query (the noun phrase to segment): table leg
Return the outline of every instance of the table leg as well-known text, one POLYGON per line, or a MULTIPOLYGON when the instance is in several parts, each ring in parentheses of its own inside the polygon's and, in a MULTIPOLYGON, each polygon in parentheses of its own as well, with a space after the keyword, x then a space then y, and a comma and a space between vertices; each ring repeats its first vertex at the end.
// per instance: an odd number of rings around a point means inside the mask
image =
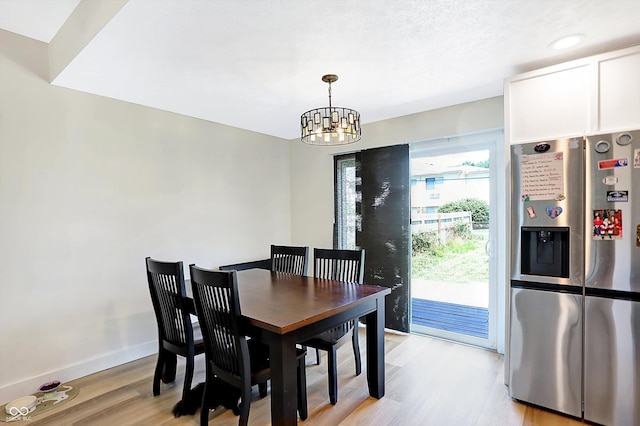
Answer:
POLYGON ((270 348, 271 390, 271 413, 272 425, 293 425, 297 424, 297 374, 296 345, 293 336, 284 334, 286 335, 272 335, 269 340, 270 348))
POLYGON ((367 376, 369 391, 370 396, 380 399, 385 395, 385 371, 384 348, 384 336, 385 314, 384 297, 377 299, 377 309, 366 316, 367 376))

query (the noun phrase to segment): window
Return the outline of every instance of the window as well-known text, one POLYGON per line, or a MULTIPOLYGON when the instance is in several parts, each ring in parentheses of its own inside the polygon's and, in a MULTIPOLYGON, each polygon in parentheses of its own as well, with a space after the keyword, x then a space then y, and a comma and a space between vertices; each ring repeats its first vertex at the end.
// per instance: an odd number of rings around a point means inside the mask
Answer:
POLYGON ((428 190, 434 190, 436 185, 442 185, 445 178, 441 177, 435 177, 433 178, 427 178, 425 179, 426 183, 426 189, 428 190))
POLYGON ((335 160, 335 183, 336 187, 335 196, 335 235, 335 244, 337 249, 356 249, 356 225, 357 221, 356 206, 356 166, 355 155, 351 154, 349 155, 337 156, 335 160))

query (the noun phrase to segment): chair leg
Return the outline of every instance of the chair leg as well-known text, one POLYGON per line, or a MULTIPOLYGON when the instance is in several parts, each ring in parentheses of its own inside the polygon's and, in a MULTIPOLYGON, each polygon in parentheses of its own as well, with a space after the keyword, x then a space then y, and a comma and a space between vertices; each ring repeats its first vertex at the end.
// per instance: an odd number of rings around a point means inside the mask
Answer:
POLYGON ((239 426, 245 426, 248 424, 248 420, 250 408, 251 398, 251 388, 250 384, 245 384, 247 385, 242 386, 241 390, 240 413, 239 423, 238 421, 239 426))
POLYGON ((162 380, 165 383, 170 383, 175 381, 176 373, 177 359, 177 355, 171 352, 163 351, 164 369, 162 380))
POLYGON ((360 349, 359 344, 358 327, 358 323, 354 321, 354 327, 352 331, 353 333, 352 340, 354 356, 355 361, 356 375, 360 375, 362 370, 361 361, 360 349))
POLYGON ((328 384, 329 391, 330 401, 334 406, 337 402, 338 389, 337 382, 337 374, 336 349, 333 345, 332 348, 328 353, 328 363, 329 385, 328 384))
POLYGON ((306 387, 306 371, 305 358, 301 358, 298 360, 297 377, 297 398, 298 410, 301 420, 306 420, 308 416, 307 392, 306 387))
POLYGON ((205 383, 205 387, 202 398, 202 404, 200 416, 200 426, 208 425, 209 419, 209 415, 210 405, 209 401, 211 401, 214 390, 211 384, 213 375, 207 373, 207 375, 205 383))
POLYGON ((194 369, 194 354, 186 355, 186 364, 184 381, 183 386, 182 399, 183 403, 187 401, 191 387, 194 369))
POLYGON ((263 398, 267 396, 267 383, 266 381, 258 384, 259 394, 260 397, 263 398))
POLYGON ((161 347, 158 353, 158 357, 155 369, 153 380, 153 395, 157 397, 160 393, 160 382, 163 372, 165 362, 164 361, 163 352, 161 347))

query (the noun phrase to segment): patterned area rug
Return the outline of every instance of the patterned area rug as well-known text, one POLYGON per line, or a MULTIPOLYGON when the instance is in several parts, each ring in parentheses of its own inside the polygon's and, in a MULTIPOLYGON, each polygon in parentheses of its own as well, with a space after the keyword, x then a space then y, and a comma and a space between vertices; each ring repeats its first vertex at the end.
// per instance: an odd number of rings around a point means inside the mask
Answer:
POLYGON ((484 308, 420 299, 412 298, 412 320, 413 324, 479 337, 484 338, 488 338, 488 309, 484 308))
POLYGON ((6 408, 6 404, 0 407, 0 422, 12 422, 22 420, 29 420, 33 417, 56 408, 65 403, 73 399, 78 395, 79 391, 78 389, 62 384, 57 391, 45 394, 41 392, 37 392, 33 394, 37 399, 35 407, 28 412, 26 408, 22 410, 11 410, 11 413, 7 413, 6 408))

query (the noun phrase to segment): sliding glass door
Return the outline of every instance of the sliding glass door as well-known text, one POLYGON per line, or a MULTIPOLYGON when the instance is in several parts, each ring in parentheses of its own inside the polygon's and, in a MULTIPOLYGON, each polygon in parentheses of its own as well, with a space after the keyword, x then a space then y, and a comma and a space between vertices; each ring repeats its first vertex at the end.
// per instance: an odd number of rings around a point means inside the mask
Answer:
POLYGON ((411 213, 412 243, 411 294, 411 331, 488 348, 495 348, 495 280, 492 276, 495 270, 492 253, 493 202, 496 175, 492 169, 494 146, 480 136, 475 136, 411 145, 411 213))
MULTIPOLYGON (((502 132, 488 133, 414 143, 409 146, 409 168, 406 179, 410 184, 410 220, 405 217, 411 238, 407 248, 410 254, 410 280, 401 284, 410 291, 403 295, 409 308, 407 314, 410 331, 492 349, 496 348, 498 294, 495 259, 493 251, 497 225, 495 219, 496 180, 495 151, 502 142, 502 132)), ((335 246, 339 248, 356 248, 358 232, 369 232, 362 229, 362 216, 357 207, 361 201, 362 173, 358 171, 357 153, 335 157, 335 246)), ((379 222, 371 228, 376 233, 384 222, 379 222)))

